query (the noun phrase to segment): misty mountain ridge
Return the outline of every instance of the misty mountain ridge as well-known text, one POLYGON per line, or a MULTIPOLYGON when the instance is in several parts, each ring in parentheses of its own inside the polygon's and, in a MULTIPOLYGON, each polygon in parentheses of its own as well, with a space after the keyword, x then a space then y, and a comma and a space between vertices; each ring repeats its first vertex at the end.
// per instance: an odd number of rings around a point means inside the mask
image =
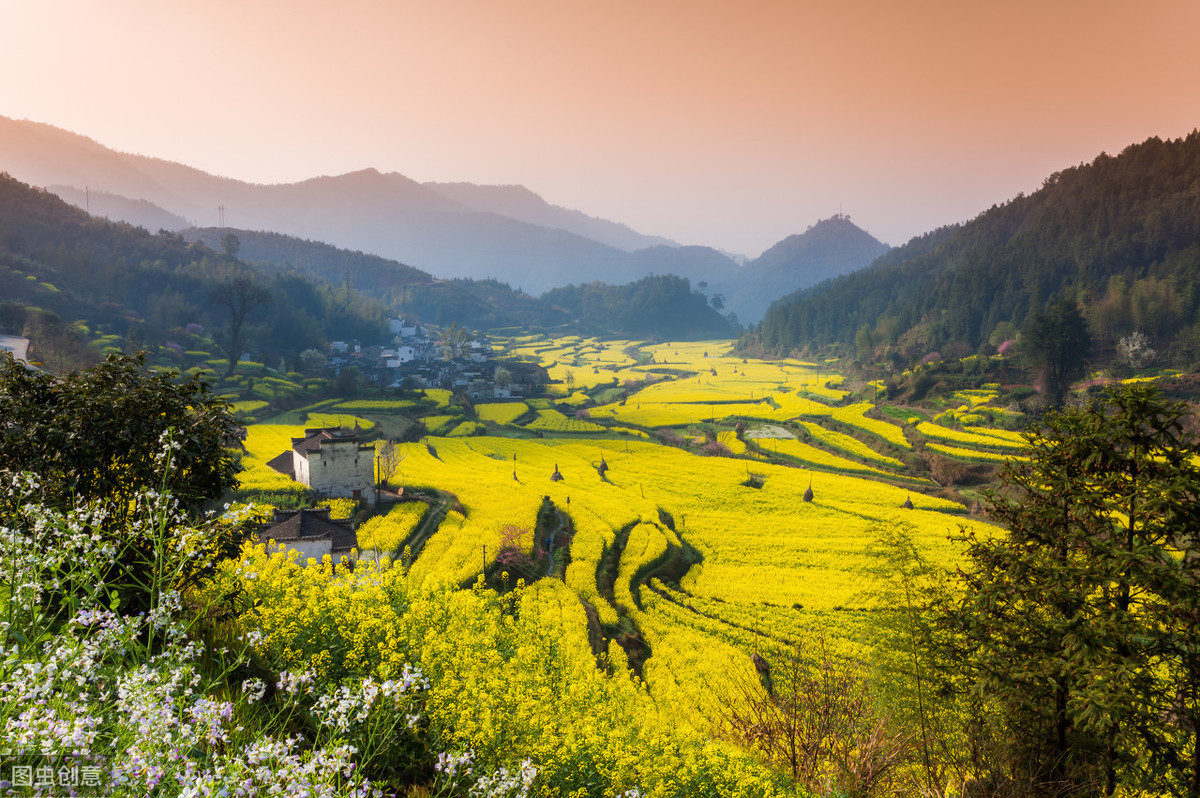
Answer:
POLYGON ((796 291, 864 268, 890 248, 850 221, 850 217, 839 213, 811 226, 803 233, 787 237, 744 265, 733 280, 712 280, 714 290, 724 295, 724 306, 744 323, 757 322, 773 302, 796 291))
POLYGON ((190 224, 187 220, 147 200, 137 200, 111 193, 77 188, 73 186, 47 186, 48 190, 70 204, 86 212, 95 217, 124 222, 153 231, 164 229, 172 231, 184 229, 190 224))
MULTIPOLYGON (((436 190, 397 173, 383 173, 371 168, 336 176, 321 176, 291 184, 261 185, 215 176, 181 164, 109 150, 91 139, 44 124, 0 118, 0 168, 16 178, 37 185, 96 189, 132 200, 144 200, 194 224, 202 220, 238 228, 264 230, 318 240, 412 264, 443 277, 494 278, 536 293, 579 279, 627 282, 640 276, 624 250, 571 231, 569 225, 603 230, 610 241, 621 226, 545 205, 538 211, 527 195, 516 203, 513 190, 461 187, 436 190), (505 205, 520 208, 519 215, 540 217, 557 225, 553 229, 492 211, 505 205), (483 211, 446 194, 473 198, 483 211)), ((627 245, 662 241, 648 237, 640 240, 625 235, 627 245)))
MULTIPOLYGON (((31 184, 51 187, 79 208, 87 204, 85 188, 109 198, 101 215, 154 229, 180 230, 190 226, 219 224, 236 229, 269 231, 374 254, 425 270, 442 278, 494 279, 535 295, 559 286, 599 281, 620 286, 650 275, 675 274, 734 298, 731 307, 752 321, 770 300, 816 281, 804 275, 813 268, 798 267, 800 278, 748 271, 729 255, 708 247, 679 245, 664 238, 639 233, 624 225, 553 205, 523 186, 481 186, 465 183, 420 183, 398 173, 382 173, 372 167, 336 176, 321 176, 290 184, 261 185, 215 176, 182 164, 110 150, 91 139, 44 124, 0 118, 0 169, 31 184), (756 288, 746 283, 767 280, 756 288)), ((853 259, 838 267, 843 271, 866 264, 853 259)))
POLYGON ((424 185, 461 204, 479 211, 492 213, 543 227, 568 231, 627 252, 657 246, 678 247, 678 243, 662 237, 641 234, 627 225, 588 215, 580 211, 550 204, 539 195, 522 185, 482 185, 460 182, 450 183, 428 182, 424 185))

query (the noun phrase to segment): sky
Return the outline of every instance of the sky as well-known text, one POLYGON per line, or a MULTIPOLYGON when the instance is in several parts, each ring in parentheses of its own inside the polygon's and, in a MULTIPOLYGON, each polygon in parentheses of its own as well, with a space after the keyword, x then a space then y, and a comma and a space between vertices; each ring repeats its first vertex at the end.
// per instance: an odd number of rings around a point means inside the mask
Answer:
POLYGON ((1177 0, 418 0, 0 0, 0 115, 52 124, 121 151, 174 160, 220 175, 260 183, 283 183, 371 167, 421 180, 524 185, 550 202, 630 225, 641 232, 751 256, 837 212, 892 246, 943 225, 969 220, 991 206, 1037 189, 1048 175, 1152 137, 1177 138, 1200 126, 1200 1, 1177 0))

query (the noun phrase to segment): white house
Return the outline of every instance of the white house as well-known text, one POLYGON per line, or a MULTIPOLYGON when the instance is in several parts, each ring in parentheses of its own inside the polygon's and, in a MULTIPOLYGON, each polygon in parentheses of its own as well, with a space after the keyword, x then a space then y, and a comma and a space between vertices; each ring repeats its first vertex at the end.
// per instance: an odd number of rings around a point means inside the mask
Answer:
POLYGON ((300 564, 306 564, 309 557, 320 562, 327 553, 335 563, 343 559, 350 559, 354 550, 358 547, 357 538, 350 519, 332 519, 330 508, 294 510, 276 510, 273 524, 257 533, 256 538, 259 543, 271 542, 298 552, 300 564))
POLYGON ((401 365, 413 361, 416 357, 416 351, 414 347, 410 346, 400 346, 393 349, 386 349, 381 353, 385 361, 387 368, 397 368, 401 365))
POLYGON ((403 339, 416 337, 417 333, 417 326, 402 319, 395 318, 389 320, 389 330, 392 335, 397 336, 403 339))
POLYGON ((311 488, 321 496, 364 499, 374 484, 374 447, 369 444, 360 444, 357 434, 342 434, 338 428, 306 429, 304 438, 292 438, 292 451, 283 453, 268 463, 274 469, 311 488))

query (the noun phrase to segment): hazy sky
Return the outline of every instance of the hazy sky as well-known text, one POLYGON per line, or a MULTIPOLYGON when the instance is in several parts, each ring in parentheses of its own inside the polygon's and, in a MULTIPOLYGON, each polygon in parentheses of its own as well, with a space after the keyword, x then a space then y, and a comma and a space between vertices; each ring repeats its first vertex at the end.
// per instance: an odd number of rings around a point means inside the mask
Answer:
POLYGON ((53 124, 88 136, 114 149, 173 160, 252 182, 284 182, 372 167, 422 180, 525 184, 550 202, 629 224, 641 231, 751 255, 839 210, 891 245, 1039 187, 1045 175, 1154 136, 1175 138, 1200 126, 1200 3, 1195 0, 727 0, 419 0, 0 0, 0 114, 53 124))

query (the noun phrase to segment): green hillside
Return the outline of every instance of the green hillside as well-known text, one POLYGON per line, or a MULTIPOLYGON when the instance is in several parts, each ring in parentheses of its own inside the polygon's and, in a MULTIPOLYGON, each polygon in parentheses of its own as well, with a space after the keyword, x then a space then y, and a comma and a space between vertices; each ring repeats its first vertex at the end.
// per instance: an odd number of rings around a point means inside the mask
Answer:
POLYGON ((937 230, 885 255, 868 269, 821 284, 776 303, 748 342, 776 352, 831 346, 877 360, 888 356, 912 363, 935 351, 946 357, 993 352, 1056 298, 1076 304, 1085 316, 1098 355, 1111 354, 1119 338, 1140 330, 1179 367, 1200 362, 1200 290, 1200 132, 1183 139, 1165 141, 1155 138, 1129 147, 1116 157, 1101 153, 1094 161, 1050 175, 1040 190, 991 208, 964 226, 937 230))
POLYGON ((330 339, 384 340, 388 307, 356 290, 347 293, 291 270, 268 274, 241 260, 171 233, 152 234, 141 228, 96 219, 47 192, 36 190, 5 175, 0 177, 0 325, 13 334, 32 333, 35 357, 57 372, 98 360, 99 350, 87 345, 100 340, 103 346, 132 349, 166 347, 180 354, 199 349, 213 358, 222 358, 221 343, 231 321, 230 310, 213 299, 217 292, 240 281, 264 291, 271 299, 248 313, 238 342, 255 360, 276 363, 283 359, 293 368, 302 350, 322 346, 330 339))

